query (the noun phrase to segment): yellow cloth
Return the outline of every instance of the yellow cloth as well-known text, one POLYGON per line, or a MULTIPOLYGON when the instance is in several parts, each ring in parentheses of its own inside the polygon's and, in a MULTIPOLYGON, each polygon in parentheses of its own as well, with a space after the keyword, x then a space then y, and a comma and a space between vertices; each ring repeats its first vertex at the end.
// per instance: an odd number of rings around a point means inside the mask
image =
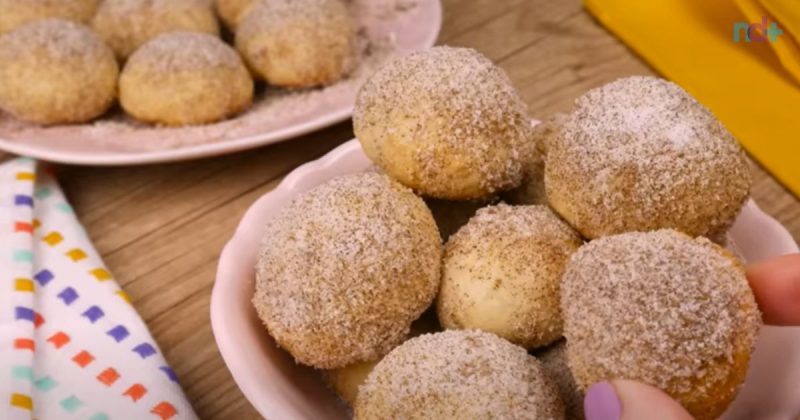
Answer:
POLYGON ((754 157, 795 194, 800 196, 800 58, 800 51, 790 33, 791 28, 800 36, 800 2, 795 0, 593 0, 585 0, 585 6, 598 20, 636 51, 658 71, 686 89, 702 103, 711 109, 754 157), (738 22, 761 22, 760 13, 773 13, 781 19, 769 17, 770 21, 778 20, 778 27, 785 32, 774 42, 734 42, 734 25, 738 22))
POLYGON ((746 22, 761 22, 765 16, 771 21, 781 21, 783 34, 780 39, 769 43, 777 55, 781 63, 785 68, 796 80, 800 82, 800 50, 791 34, 800 34, 797 30, 800 30, 800 3, 796 0, 734 0, 740 10, 747 18, 746 22))

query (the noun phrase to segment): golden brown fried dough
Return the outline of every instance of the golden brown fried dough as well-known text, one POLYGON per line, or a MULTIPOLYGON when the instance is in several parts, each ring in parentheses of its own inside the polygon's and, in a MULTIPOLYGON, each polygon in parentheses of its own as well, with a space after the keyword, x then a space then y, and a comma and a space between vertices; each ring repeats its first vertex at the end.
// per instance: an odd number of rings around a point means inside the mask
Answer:
POLYGON ((0 38, 0 108, 22 120, 47 125, 87 122, 103 114, 115 101, 119 69, 112 51, 86 26, 69 21, 52 19, 34 22, 21 26, 0 38))
POLYGON ((645 233, 629 233, 601 238, 584 245, 572 258, 564 274, 561 297, 569 364, 577 382, 584 390, 595 382, 615 378, 638 380, 661 389, 677 400, 697 419, 717 419, 734 398, 746 375, 750 358, 761 323, 760 314, 741 264, 727 251, 705 238, 693 239, 672 229, 645 233))

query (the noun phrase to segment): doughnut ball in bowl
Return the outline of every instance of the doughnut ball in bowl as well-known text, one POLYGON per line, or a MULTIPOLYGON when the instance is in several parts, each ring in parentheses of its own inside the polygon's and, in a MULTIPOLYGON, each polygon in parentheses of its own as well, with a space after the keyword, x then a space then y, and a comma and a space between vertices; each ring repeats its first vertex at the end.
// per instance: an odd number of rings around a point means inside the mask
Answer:
POLYGON ((331 389, 347 403, 353 407, 357 398, 359 388, 364 382, 379 361, 370 361, 368 362, 360 362, 346 366, 342 368, 331 370, 326 373, 326 379, 331 389))
POLYGON ((86 122, 104 113, 114 103, 119 72, 118 65, 111 50, 87 26, 63 20, 51 19, 26 24, 0 37, 0 108, 22 120, 45 125, 77 123, 86 122))
POLYGON ((271 336, 299 362, 321 369, 334 369, 358 362, 376 360, 407 338, 411 325, 432 303, 439 286, 441 257, 441 241, 434 221, 423 201, 408 189, 384 175, 376 173, 363 173, 336 178, 298 197, 275 219, 268 224, 257 268, 256 292, 252 302, 271 336))
POLYGON ((583 404, 584 396, 576 382, 568 365, 566 347, 566 342, 562 340, 533 355, 540 361, 545 372, 555 385, 564 404, 565 410, 566 418, 570 420, 581 420, 585 419, 585 414, 583 408, 583 404))
POLYGON ((175 126, 210 123, 238 113, 247 108, 252 101, 254 84, 247 69, 236 51, 216 37, 205 34, 185 31, 164 34, 148 42, 133 54, 127 62, 120 78, 120 101, 123 108, 134 117, 143 121, 175 126))
MULTIPOLYGON (((381 359, 373 361, 360 362, 337 369, 326 371, 325 378, 331 389, 352 407, 354 405, 357 398, 359 387, 363 384, 370 373, 381 359)), ((408 338, 416 337, 423 334, 441 331, 441 328, 436 317, 435 311, 427 311, 411 325, 408 338)))
POLYGON ((355 408, 355 419, 360 420, 403 418, 408 419, 563 419, 564 411, 555 387, 546 376, 539 362, 523 349, 487 332, 468 330, 451 330, 439 333, 424 335, 411 339, 392 351, 376 366, 360 389, 355 408))
POLYGON ((531 129, 525 105, 514 89, 505 73, 477 51, 464 48, 436 47, 395 60, 377 71, 360 90, 356 102, 353 121, 355 133, 369 158, 394 178, 425 195, 437 198, 458 200, 482 198, 518 185, 522 177, 522 160, 531 129))
POLYGON ((250 9, 256 2, 256 0, 215 0, 215 8, 219 16, 228 28, 235 30, 242 18, 248 13, 250 9))
POLYGON ((346 76, 355 66, 355 46, 357 26, 348 9, 340 0, 260 0, 243 18, 236 32, 236 47, 245 59, 252 72, 272 85, 290 88, 301 88, 332 84, 346 76))
POLYGON ((479 209, 495 203, 496 201, 493 197, 488 200, 478 200, 456 201, 426 198, 425 201, 431 211, 436 222, 443 240, 446 241, 451 235, 455 233, 471 219, 479 209))
POLYGON ((548 208, 544 206, 510 206, 502 204, 481 209, 470 221, 448 240, 445 248, 441 289, 437 299, 437 309, 442 326, 448 329, 479 329, 493 333, 525 348, 534 348, 544 346, 562 338, 563 324, 560 307, 560 282, 565 267, 570 257, 583 243, 579 235, 548 208))
POLYGON ((93 28, 115 52, 119 59, 124 60, 137 49, 151 39, 161 34, 174 31, 188 31, 205 33, 215 35, 219 35, 219 26, 211 5, 207 0, 103 0, 92 23, 93 28))
POLYGON ((532 130, 531 139, 528 143, 523 166, 523 180, 519 187, 505 193, 504 197, 510 204, 546 204, 547 202, 544 178, 545 157, 548 144, 554 141, 558 138, 561 126, 567 115, 557 114, 536 125, 532 130))
POLYGON ((590 91, 576 101, 575 108, 562 127, 558 140, 548 145, 545 169, 545 184, 548 203, 585 237, 593 238, 631 231, 643 231, 670 228, 695 236, 717 237, 728 229, 749 195, 751 176, 746 158, 738 143, 713 114, 677 85, 667 81, 651 77, 628 77, 590 91))
POLYGON ((601 238, 590 242, 573 255, 563 277, 561 302, 564 316, 568 361, 577 382, 584 390, 593 383, 610 378, 625 378, 641 381, 660 388, 677 400, 697 419, 716 419, 734 398, 746 375, 750 358, 761 323, 760 314, 741 265, 732 255, 706 238, 693 239, 674 230, 660 230, 646 233, 629 233, 601 238))
POLYGON ((94 15, 100 0, 0 0, 0 36, 21 25, 42 19, 61 19, 84 23, 88 23, 94 15))

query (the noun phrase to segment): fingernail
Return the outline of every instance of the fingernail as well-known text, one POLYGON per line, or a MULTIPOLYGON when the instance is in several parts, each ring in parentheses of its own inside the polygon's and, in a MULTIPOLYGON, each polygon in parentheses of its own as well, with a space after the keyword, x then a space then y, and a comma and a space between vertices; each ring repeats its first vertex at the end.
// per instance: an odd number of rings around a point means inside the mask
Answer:
POLYGON ((587 390, 584 402, 584 407, 585 415, 587 420, 620 420, 622 412, 621 407, 621 403, 613 386, 609 382, 605 381, 594 384, 587 390))

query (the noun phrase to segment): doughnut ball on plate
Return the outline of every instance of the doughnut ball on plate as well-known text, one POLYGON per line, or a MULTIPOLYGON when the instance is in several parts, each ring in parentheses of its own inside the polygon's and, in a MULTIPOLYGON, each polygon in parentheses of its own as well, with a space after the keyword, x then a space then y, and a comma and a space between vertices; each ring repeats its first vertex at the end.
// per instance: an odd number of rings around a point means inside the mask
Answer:
POLYGON ((94 15, 100 0, 0 0, 0 35, 10 31, 17 27, 34 21, 46 19, 61 19, 84 23, 89 22, 94 15))
POLYGON ((228 28, 234 30, 238 25, 240 21, 249 11, 256 2, 256 0, 215 0, 215 6, 217 13, 228 28))
POLYGON ((124 60, 137 49, 151 39, 161 34, 176 31, 188 31, 205 33, 215 35, 219 35, 219 27, 211 5, 207 0, 103 0, 93 20, 93 28, 115 52, 119 59, 124 60))
POLYGON ((570 257, 583 244, 579 235, 548 208, 544 206, 510 206, 502 204, 481 209, 470 221, 448 240, 445 248, 441 289, 437 299, 437 308, 441 325, 448 329, 478 329, 489 331, 525 348, 537 348, 551 343, 562 337, 563 324, 560 307, 560 284, 563 271, 570 257))
POLYGON ((346 6, 339 0, 260 0, 242 19, 236 33, 236 46, 253 72, 271 85, 292 88, 301 88, 332 84, 346 76, 355 66, 355 44, 357 27, 346 6))
POLYGON ((47 125, 86 122, 104 113, 114 102, 119 71, 113 52, 86 26, 68 21, 52 19, 26 24, 0 37, 0 108, 22 120, 47 125))
POLYGON ((216 37, 210 35, 192 32, 171 32, 160 36, 148 42, 134 53, 127 62, 120 78, 120 101, 124 110, 139 120, 167 125, 188 125, 214 122, 236 114, 247 108, 252 101, 254 86, 252 78, 236 51, 216 37))
POLYGON ((374 369, 360 389, 355 408, 355 418, 361 420, 402 418, 407 419, 563 419, 563 407, 554 386, 546 376, 539 362, 522 348, 489 333, 469 330, 450 331, 423 335, 409 340, 389 353, 374 369))
POLYGON ((641 381, 660 388, 677 400, 697 419, 716 419, 734 398, 746 375, 749 361, 761 323, 760 315, 741 264, 727 251, 705 238, 693 239, 674 230, 660 230, 646 233, 629 233, 597 239, 582 247, 572 258, 563 277, 561 298, 569 364, 577 382, 584 389, 596 382, 610 378, 625 378, 641 381))
POLYGON ((518 185, 522 177, 522 163, 525 145, 529 138, 531 129, 525 105, 502 70, 475 50, 463 48, 436 47, 395 60, 378 70, 360 89, 356 102, 353 121, 355 133, 369 158, 395 179, 427 196, 444 199, 459 200, 482 198, 518 185))
POLYGON ((577 384, 568 365, 565 340, 561 340, 555 344, 534 355, 539 359, 545 372, 557 387, 561 399, 564 403, 566 416, 567 419, 572 420, 584 419, 583 402, 584 396, 577 384))
POLYGON ((432 303, 439 286, 441 257, 441 242, 434 220, 424 202, 411 191, 382 174, 363 173, 336 178, 299 196, 278 216, 268 223, 257 267, 256 292, 253 301, 259 315, 278 344, 294 356, 297 361, 317 368, 332 369, 363 361, 376 360, 407 338, 410 326, 432 303))
POLYGON ((549 204, 566 220, 586 237, 593 238, 630 231, 645 231, 669 227, 694 236, 717 236, 729 228, 749 194, 751 176, 746 158, 738 143, 713 114, 674 83, 651 77, 628 77, 590 91, 576 101, 575 109, 565 122, 559 141, 549 145, 545 168, 545 185, 549 204))

